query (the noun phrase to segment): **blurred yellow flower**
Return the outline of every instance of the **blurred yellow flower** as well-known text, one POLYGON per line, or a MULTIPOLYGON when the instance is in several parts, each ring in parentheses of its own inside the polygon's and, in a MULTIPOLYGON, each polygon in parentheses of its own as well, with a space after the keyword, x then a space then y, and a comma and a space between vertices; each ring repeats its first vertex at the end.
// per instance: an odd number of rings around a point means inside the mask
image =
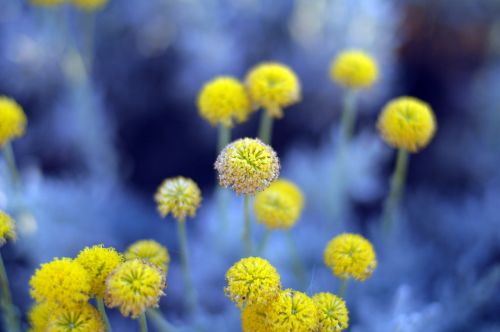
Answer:
POLYGON ((177 221, 184 222, 187 216, 194 217, 202 199, 201 196, 201 192, 197 184, 191 179, 180 176, 172 178, 168 178, 164 180, 156 192, 155 197, 159 213, 164 217, 171 213, 177 221))
POLYGON ((57 306, 48 302, 43 302, 41 303, 37 303, 33 305, 28 314, 28 319, 30 326, 29 332, 46 332, 49 324, 49 317, 54 310, 57 306))
POLYGON ((141 240, 137 241, 128 247, 125 253, 126 260, 138 259, 142 259, 147 261, 155 265, 160 268, 167 273, 170 257, 167 248, 163 246, 157 242, 153 240, 141 240))
POLYGON ((16 239, 16 235, 15 226, 13 219, 6 213, 0 210, 0 246, 4 244, 9 240, 14 240, 16 239))
POLYGON ((384 140, 390 145, 396 148, 401 148, 411 152, 416 152, 428 145, 435 133, 436 129, 436 122, 435 117, 430 105, 416 98, 410 97, 399 97, 388 102, 379 116, 377 126, 384 140))
POLYGON ((271 328, 267 317, 267 313, 269 309, 269 306, 250 305, 244 307, 241 316, 242 332, 268 332, 271 328))
POLYGON ((318 332, 340 332, 348 328, 349 324, 349 314, 343 299, 331 293, 318 293, 313 296, 313 300, 318 310, 319 325, 318 332))
POLYGON ((288 229, 295 225, 301 214, 304 204, 304 200, 301 190, 293 183, 283 179, 279 179, 274 182, 266 189, 256 194, 254 205, 254 211, 258 222, 263 224, 269 229, 288 229))
POLYGON ((226 279, 227 285, 224 290, 226 295, 240 308, 249 305, 265 305, 277 297, 281 289, 280 276, 276 270, 267 260, 257 257, 250 257, 242 259, 234 264, 226 273, 226 279))
POLYGON ((271 328, 269 331, 282 332, 280 331, 301 332, 316 331, 318 326, 318 314, 317 309, 312 299, 304 293, 288 289, 281 292, 276 301, 272 302, 269 306, 268 316, 271 328))
POLYGON ((333 61, 330 68, 330 75, 332 80, 333 80, 342 86, 354 89, 368 88, 376 82, 378 78, 378 67, 373 57, 363 51, 355 50, 348 50, 340 53, 333 61))
POLYGON ((14 100, 10 98, 4 96, 0 96, 0 147, 4 145, 8 142, 16 138, 22 137, 24 134, 27 121, 26 116, 21 106, 14 100))
POLYGON ((222 124, 230 128, 233 124, 233 119, 240 123, 246 121, 252 110, 250 101, 244 86, 237 79, 226 76, 220 76, 205 84, 200 92, 198 96, 197 104, 200 115, 213 125, 222 124))
POLYGON ((288 67, 282 64, 269 62, 270 63, 261 63, 250 70, 246 77, 246 83, 249 94, 252 101, 256 107, 261 107, 265 109, 271 117, 278 118, 283 116, 283 108, 294 104, 300 101, 301 97, 301 88, 300 83, 295 73, 288 67))
POLYGON ((86 11, 94 11, 99 9, 103 7, 107 4, 108 0, 71 0, 74 6, 86 11))
POLYGON ((41 331, 52 332, 105 332, 105 326, 100 314, 92 305, 85 303, 78 307, 67 309, 55 306, 50 314, 47 329, 41 331))
POLYGON ((215 163, 215 168, 218 172, 220 185, 224 187, 230 187, 238 194, 253 194, 266 188, 279 176, 280 165, 279 160, 274 150, 269 146, 257 139, 245 138, 234 141, 224 148, 219 155, 215 163))
POLYGON ((65 0, 30 0, 33 5, 40 6, 49 7, 58 6, 63 4, 67 1, 65 0))
POLYGON ((336 276, 342 279, 353 278, 360 281, 364 281, 371 276, 377 265, 376 255, 370 242, 362 236, 355 234, 344 233, 333 238, 327 245, 324 252, 324 262, 332 271, 336 276))

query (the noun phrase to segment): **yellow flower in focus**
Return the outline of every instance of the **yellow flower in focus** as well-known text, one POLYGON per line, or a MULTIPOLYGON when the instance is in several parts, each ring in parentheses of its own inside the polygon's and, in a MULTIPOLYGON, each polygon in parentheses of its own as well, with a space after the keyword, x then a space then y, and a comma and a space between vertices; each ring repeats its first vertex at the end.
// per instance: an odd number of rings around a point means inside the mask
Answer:
POLYGON ((240 123, 246 121, 252 110, 250 101, 244 86, 235 78, 225 76, 221 76, 205 84, 198 96, 197 104, 200 115, 210 122, 213 125, 222 124, 230 128, 235 120, 240 123))
POLYGON ((301 214, 304 203, 304 199, 302 193, 298 187, 290 181, 279 179, 274 182, 265 190, 256 194, 254 205, 254 211, 258 222, 263 224, 269 229, 288 229, 295 225, 301 214))
POLYGON ((300 332, 316 331, 318 326, 318 316, 317 309, 312 299, 304 293, 288 289, 281 292, 277 300, 270 304, 268 314, 270 324, 271 328, 270 331, 281 332, 281 331, 300 332))
POLYGON ((219 182, 222 187, 230 187, 238 194, 253 194, 266 188, 279 177, 280 165, 279 160, 274 150, 269 146, 257 139, 244 138, 235 141, 225 147, 218 156, 215 164, 215 168, 218 172, 219 182))
POLYGON ((227 285, 225 288, 225 294, 240 308, 250 305, 265 305, 277 297, 281 289, 280 276, 276 270, 267 260, 257 257, 250 257, 242 259, 233 265, 226 273, 226 279, 227 285))
POLYGON ((340 53, 333 61, 330 68, 330 75, 333 80, 342 86, 354 89, 358 89, 367 88, 373 85, 378 80, 378 66, 374 59, 368 54, 362 51, 356 50, 348 50, 340 53))
POLYGON ((163 246, 157 242, 153 240, 141 240, 134 243, 127 248, 125 255, 126 260, 138 259, 142 259, 147 261, 155 265, 167 273, 170 257, 167 248, 163 246))
POLYGON ((155 195, 155 199, 157 204, 159 213, 164 217, 171 213, 177 221, 184 222, 187 216, 194 217, 202 199, 201 196, 201 192, 197 184, 191 179, 180 176, 172 178, 168 178, 164 180, 158 189, 155 195))
POLYGON ((416 152, 428 145, 435 133, 436 129, 436 122, 435 117, 430 105, 416 98, 410 97, 399 97, 388 102, 382 111, 378 119, 377 126, 384 140, 390 145, 397 148, 402 148, 410 152, 416 152))
POLYGON ((54 311, 50 312, 48 327, 42 331, 50 332, 105 332, 105 325, 99 313, 92 305, 86 303, 81 306, 75 308, 69 309, 54 307, 54 311))
POLYGON ((327 245, 324 252, 324 262, 332 271, 336 276, 342 279, 353 278, 360 281, 364 281, 371 276, 377 265, 376 255, 370 242, 362 236, 355 234, 344 233, 333 238, 327 245))
POLYGON ((244 332, 268 332, 271 328, 267 316, 268 306, 250 305, 243 308, 241 316, 242 330, 244 332))
POLYGON ((6 213, 2 211, 0 211, 0 246, 4 244, 9 240, 14 240, 16 239, 16 235, 15 226, 13 219, 6 213))
POLYGON ((30 0, 32 4, 36 6, 51 7, 58 6, 63 4, 67 1, 65 0, 30 0))
POLYGON ((80 264, 69 258, 64 258, 60 259, 56 258, 49 263, 41 264, 40 268, 36 270, 30 281, 31 295, 37 302, 49 301, 66 308, 72 308, 88 301, 90 289, 90 279, 88 273, 80 264))
POLYGON ((22 137, 24 134, 27 121, 26 116, 21 106, 17 102, 10 98, 4 96, 0 96, 0 147, 4 145, 8 142, 16 138, 22 137))
POLYGON ((28 314, 28 318, 31 328, 27 331, 32 332, 46 332, 49 324, 49 317, 53 311, 57 306, 48 302, 43 302, 41 303, 36 303, 30 310, 28 314))
POLYGON ((108 0, 72 0, 73 5, 83 10, 88 11, 95 11, 103 7, 107 4, 108 0))
POLYGON ((93 297, 103 298, 105 293, 105 282, 108 275, 118 266, 123 262, 123 256, 113 248, 106 248, 101 245, 96 245, 91 248, 87 247, 79 253, 75 261, 85 268, 89 275, 91 288, 90 295, 93 297))
POLYGON ((318 310, 319 326, 318 332, 340 332, 348 328, 349 324, 349 314, 343 299, 331 293, 318 293, 313 296, 313 300, 318 310))
POLYGON ((148 308, 157 307, 160 297, 164 294, 163 290, 166 286, 165 275, 163 271, 154 265, 137 259, 124 262, 109 275, 106 282, 106 290, 105 303, 109 308, 119 307, 121 313, 126 317, 130 315, 135 319, 148 308))
POLYGON ((294 104, 300 101, 301 97, 301 88, 300 83, 295 73, 288 67, 281 63, 263 63, 256 66, 250 70, 246 77, 246 84, 251 99, 256 107, 261 107, 265 109, 271 117, 278 118, 283 116, 283 108, 294 104))

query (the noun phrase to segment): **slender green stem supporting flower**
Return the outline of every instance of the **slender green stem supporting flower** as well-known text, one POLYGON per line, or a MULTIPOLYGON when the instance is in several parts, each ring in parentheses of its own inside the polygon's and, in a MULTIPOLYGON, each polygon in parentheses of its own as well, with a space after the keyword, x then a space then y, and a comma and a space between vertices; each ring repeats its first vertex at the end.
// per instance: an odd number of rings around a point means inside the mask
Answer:
POLYGON ((178 330, 173 326, 173 325, 169 323, 158 309, 148 309, 146 312, 147 317, 155 327, 157 332, 174 332, 178 330))
POLYGON ((12 297, 10 291, 8 278, 2 256, 0 255, 0 283, 1 293, 0 304, 3 311, 4 324, 6 331, 15 332, 19 332, 21 331, 18 319, 15 308, 12 302, 12 297))
POLYGON ((18 172, 15 158, 12 147, 10 142, 7 142, 3 147, 3 154, 10 174, 12 186, 17 190, 19 186, 20 182, 19 172, 18 172))
POLYGON ((106 332, 110 332, 112 331, 110 323, 106 313, 104 303, 102 298, 101 297, 97 297, 96 299, 98 310, 101 316, 103 321, 105 324, 105 330, 106 332))
POLYGON ((147 322, 145 312, 143 312, 139 317, 140 332, 148 332, 147 322))
POLYGON ((262 110, 261 113, 259 132, 259 137, 263 142, 267 144, 271 144, 273 122, 273 120, 272 116, 266 110, 262 110))
POLYGON ((250 215, 249 208, 249 195, 244 195, 244 222, 243 239, 245 246, 245 252, 246 256, 250 256, 252 253, 251 231, 250 215))
POLYGON ((338 294, 341 298, 344 298, 346 291, 348 282, 348 278, 342 278, 341 281, 338 294))
POLYGON ((291 231, 286 231, 286 237, 288 248, 292 261, 292 265, 293 271, 302 288, 305 288, 306 284, 306 272, 303 264, 297 250, 293 236, 291 231))
POLYGON ((217 151, 218 153, 222 151, 224 147, 230 143, 231 133, 231 128, 228 126, 222 124, 219 126, 218 133, 218 147, 217 151))
POLYGON ((345 93, 343 103, 343 110, 341 118, 341 140, 342 148, 345 148, 345 144, 346 144, 351 140, 354 130, 357 114, 356 100, 357 98, 357 91, 352 89, 348 89, 345 93))
POLYGON ((272 231, 270 229, 266 229, 258 246, 257 251, 257 255, 260 256, 263 254, 266 248, 272 231))
POLYGON ((185 221, 180 220, 182 221, 178 221, 178 233, 180 248, 181 260, 181 264, 184 282, 186 289, 186 293, 187 309, 190 314, 194 312, 196 308, 196 295, 193 284, 191 278, 189 263, 188 248, 186 230, 185 221))
POLYGON ((394 215, 398 207, 403 194, 408 164, 409 156, 408 151, 402 148, 400 148, 398 152, 397 160, 395 170, 392 176, 389 196, 387 198, 384 205, 383 220, 383 227, 386 232, 390 231, 393 223, 394 215))

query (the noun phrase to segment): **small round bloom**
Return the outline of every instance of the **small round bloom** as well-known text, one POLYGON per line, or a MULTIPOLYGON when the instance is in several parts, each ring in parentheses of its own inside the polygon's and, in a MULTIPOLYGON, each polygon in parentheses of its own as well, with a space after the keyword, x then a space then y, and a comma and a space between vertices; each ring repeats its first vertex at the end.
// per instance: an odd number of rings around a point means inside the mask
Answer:
POLYGON ((38 302, 48 301, 67 308, 73 308, 87 302, 89 298, 90 286, 90 279, 86 270, 80 264, 69 258, 64 258, 60 259, 56 258, 48 263, 42 264, 40 268, 36 270, 30 281, 31 291, 31 296, 38 302))
POLYGON ((210 122, 213 125, 222 124, 229 127, 233 126, 233 119, 240 123, 246 121, 252 110, 250 101, 244 86, 237 79, 226 76, 221 76, 205 84, 198 96, 197 104, 200 115, 210 122))
POLYGON ((225 288, 225 294, 240 308, 249 305, 265 305, 277 297, 281 289, 280 276, 276 270, 267 260, 257 257, 250 257, 242 259, 233 265, 226 273, 226 279, 227 285, 225 288))
POLYGON ((318 310, 319 326, 318 332, 340 332, 348 328, 349 324, 349 313, 346 307, 344 300, 334 294, 328 293, 318 293, 313 296, 313 300, 318 310))
POLYGON ((271 330, 276 332, 283 331, 299 332, 316 331, 318 326, 318 316, 317 309, 312 299, 304 293, 288 289, 281 292, 277 300, 270 304, 268 314, 271 330))
POLYGON ((243 138, 235 141, 225 147, 218 156, 215 164, 215 168, 218 172, 219 182, 222 187, 231 187, 237 194, 253 194, 266 188, 279 177, 280 165, 279 160, 275 152, 270 146, 265 144, 258 139, 243 138))
POLYGON ((105 291, 105 282, 108 275, 118 266, 123 262, 123 256, 113 248, 106 248, 101 245, 96 245, 92 247, 87 247, 79 253, 75 261, 85 268, 89 275, 91 288, 90 293, 91 297, 96 297, 103 298, 105 291))
POLYGON ((402 148, 410 152, 416 152, 428 145, 435 133, 436 129, 436 122, 435 117, 430 105, 416 98, 410 97, 399 97, 388 102, 382 111, 378 119, 377 126, 384 140, 390 145, 396 148, 402 148))
POLYGON ((267 315, 268 310, 269 306, 251 305, 243 308, 241 316, 242 332, 269 332, 271 328, 267 315))
POLYGON ((170 212, 179 222, 184 222, 187 216, 194 217, 202 199, 201 196, 201 192, 197 184, 191 179, 180 176, 172 178, 168 178, 164 180, 158 189, 155 195, 155 199, 158 207, 158 210, 162 217, 167 216, 170 212))
POLYGON ((288 67, 279 63, 262 63, 251 69, 247 75, 246 79, 246 83, 249 94, 255 106, 265 108, 269 115, 278 119, 283 116, 282 108, 295 104, 301 100, 301 88, 300 83, 295 73, 288 67))
POLYGON ((254 210, 257 221, 263 224, 269 229, 287 229, 295 225, 301 214, 304 203, 304 199, 301 191, 295 184, 287 180, 279 179, 274 182, 265 190, 256 194, 254 205, 254 210))
POLYGON ((41 303, 36 303, 30 310, 28 314, 28 318, 31 328, 27 331, 34 332, 47 331, 49 323, 49 318, 52 312, 57 306, 48 302, 43 302, 41 303))
POLYGON ((376 255, 370 242, 362 236, 355 234, 345 233, 337 236, 330 241, 327 245, 324 252, 324 261, 327 266, 331 268, 333 273, 338 277, 342 279, 353 278, 360 281, 364 281, 371 276, 377 265, 376 255))
POLYGON ((54 307, 53 311, 50 314, 46 330, 41 330, 48 332, 105 332, 105 325, 99 313, 92 305, 86 303, 81 306, 69 309, 57 307, 54 307))
POLYGON ((123 263, 110 274, 106 282, 106 291, 105 302, 108 307, 119 307, 121 313, 125 316, 131 315, 135 319, 148 308, 157 307, 160 297, 164 294, 163 290, 166 286, 165 274, 161 269, 150 263, 141 260, 135 259, 123 263))
POLYGON ((103 7, 107 4, 108 0, 72 0, 73 5, 83 10, 88 11, 95 11, 103 7))
POLYGON ((356 50, 348 50, 340 53, 333 61, 330 68, 330 75, 333 80, 342 86, 355 89, 367 88, 373 85, 378 79, 378 66, 374 59, 368 54, 362 51, 356 50))
POLYGON ((0 146, 2 146, 8 142, 16 138, 21 137, 24 135, 26 125, 27 121, 26 116, 21 106, 14 100, 10 98, 4 96, 0 96, 0 146))
POLYGON ((61 5, 67 1, 65 0, 31 0, 31 2, 33 5, 46 7, 52 7, 61 5))
POLYGON ((168 265, 170 261, 170 257, 167 248, 163 246, 157 242, 153 240, 141 240, 134 243, 127 248, 125 255, 126 260, 138 259, 142 259, 147 261, 162 269, 165 273, 168 269, 168 265))
POLYGON ((14 222, 12 218, 6 213, 2 211, 0 211, 0 246, 4 244, 9 240, 15 240, 16 238, 16 234, 14 222))

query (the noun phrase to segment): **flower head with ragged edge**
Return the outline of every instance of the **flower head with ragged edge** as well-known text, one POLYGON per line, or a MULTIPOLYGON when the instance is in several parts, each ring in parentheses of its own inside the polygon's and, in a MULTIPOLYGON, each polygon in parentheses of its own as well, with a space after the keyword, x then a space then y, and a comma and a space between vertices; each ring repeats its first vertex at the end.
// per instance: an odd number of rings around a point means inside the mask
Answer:
POLYGON ((172 178, 168 178, 164 180, 158 189, 155 195, 155 200, 157 204, 158 210, 162 217, 164 217, 171 213, 177 221, 184 222, 188 216, 190 217, 194 217, 202 199, 200 190, 197 184, 191 179, 180 176, 172 178))
POLYGON ((317 309, 312 299, 304 293, 288 289, 281 292, 276 301, 272 302, 269 307, 268 316, 271 328, 270 331, 275 331, 312 332, 317 330, 318 322, 318 316, 317 309))
POLYGON ((10 98, 4 96, 0 96, 0 147, 4 145, 8 142, 16 138, 22 137, 24 134, 27 121, 26 116, 21 106, 14 100, 10 98))
POLYGON ((73 5, 83 10, 90 12, 98 10, 102 8, 107 4, 108 0, 72 0, 73 5))
POLYGON ((256 195, 254 205, 254 211, 258 222, 263 224, 269 229, 287 229, 292 227, 296 223, 300 216, 303 208, 304 202, 303 194, 295 184, 289 181, 283 179, 279 179, 274 182, 266 189, 256 195))
POLYGON ((343 299, 331 293, 318 293, 313 296, 313 300, 318 310, 319 325, 318 332, 340 332, 348 328, 349 324, 349 313, 343 299))
POLYGON ((109 275, 106 281, 106 289, 105 302, 107 306, 112 308, 119 307, 120 312, 126 317, 130 315, 135 319, 148 308, 157 307, 160 297, 165 294, 163 291, 166 286, 165 272, 158 268, 157 266, 143 260, 135 259, 136 260, 125 261, 109 275))
POLYGON ((430 105, 416 98, 410 97, 399 97, 388 102, 382 111, 378 119, 377 126, 383 139, 391 146, 398 148, 402 148, 410 152, 416 152, 428 145, 435 133, 436 129, 436 122, 435 117, 430 105))
POLYGON ((246 121, 252 110, 250 101, 244 86, 235 78, 227 76, 220 76, 205 84, 199 94, 197 104, 200 115, 213 125, 221 124, 228 127, 232 127, 234 119, 239 123, 246 121))
POLYGON ((123 262, 123 256, 113 248, 106 248, 101 245, 96 245, 92 247, 87 247, 81 251, 75 260, 78 263, 86 269, 90 278, 91 289, 89 294, 93 297, 103 298, 105 293, 105 283, 106 279, 111 272, 112 271, 123 262))
POLYGON ((36 270, 30 281, 31 291, 31 296, 38 302, 49 301, 66 308, 73 308, 79 306, 88 301, 91 287, 88 273, 83 266, 69 258, 56 258, 48 263, 42 264, 40 268, 36 270))
POLYGON ((333 61, 330 68, 330 73, 331 79, 342 86, 354 89, 359 89, 371 87, 378 80, 378 66, 372 56, 360 50, 348 50, 350 51, 345 51, 339 54, 333 61))
POLYGON ((249 305, 265 305, 277 298, 281 288, 280 276, 274 267, 266 260, 259 257, 250 257, 242 259, 233 265, 226 273, 226 279, 227 285, 225 288, 225 294, 240 308, 249 305))
POLYGON ((353 278, 360 281, 364 281, 371 276, 377 265, 376 255, 370 242, 363 237, 357 234, 344 233, 333 238, 327 245, 324 252, 324 262, 332 271, 336 276, 342 279, 353 278))
POLYGON ((215 168, 218 172, 220 186, 232 188, 237 194, 254 194, 268 187, 279 176, 280 166, 279 160, 275 152, 270 146, 265 144, 258 139, 245 138, 234 141, 224 148, 219 155, 215 163, 215 168))
POLYGON ((300 101, 301 97, 301 88, 300 83, 295 73, 288 67, 279 63, 268 62, 270 63, 261 63, 250 70, 246 77, 246 85, 251 99, 255 106, 265 108, 269 115, 278 119, 283 116, 283 108, 294 104, 300 101))
POLYGON ((271 328, 267 315, 269 309, 269 305, 264 306, 258 305, 250 305, 246 306, 242 309, 241 318, 242 332, 268 332, 271 328))
POLYGON ((105 332, 105 325, 99 313, 91 304, 86 303, 78 307, 70 309, 67 309, 55 306, 50 313, 47 328, 43 331, 50 332, 105 332))
POLYGON ((160 268, 167 273, 168 269, 168 265, 170 261, 170 257, 167 248, 163 246, 157 242, 153 240, 141 240, 134 243, 128 247, 125 253, 125 257, 127 260, 138 259, 142 259, 148 261, 153 264, 160 268))
POLYGON ((16 236, 15 225, 13 219, 6 213, 2 211, 0 211, 0 246, 4 245, 7 241, 8 240, 12 240, 12 241, 16 240, 16 236))

